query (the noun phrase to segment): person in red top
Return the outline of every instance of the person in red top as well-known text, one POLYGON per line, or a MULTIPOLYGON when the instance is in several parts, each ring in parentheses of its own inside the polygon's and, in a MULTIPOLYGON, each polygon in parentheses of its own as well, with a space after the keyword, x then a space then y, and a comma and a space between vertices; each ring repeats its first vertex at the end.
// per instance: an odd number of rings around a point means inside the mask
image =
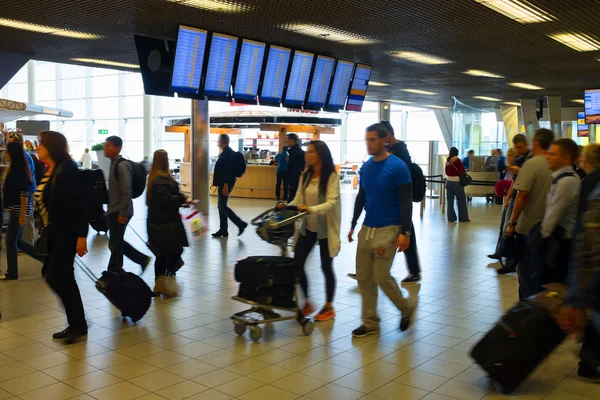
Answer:
POLYGON ((457 147, 452 147, 449 152, 449 156, 445 165, 445 171, 447 178, 446 188, 448 208, 448 222, 457 222, 457 216, 454 207, 454 199, 456 198, 458 209, 458 222, 469 222, 466 197, 464 188, 460 182, 460 176, 466 173, 464 166, 458 156, 459 153, 457 147))

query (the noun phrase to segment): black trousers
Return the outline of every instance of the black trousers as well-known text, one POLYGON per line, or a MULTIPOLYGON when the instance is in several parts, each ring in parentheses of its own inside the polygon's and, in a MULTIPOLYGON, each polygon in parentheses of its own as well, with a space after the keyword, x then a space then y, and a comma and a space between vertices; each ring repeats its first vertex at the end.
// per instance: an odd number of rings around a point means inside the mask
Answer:
POLYGON ((317 232, 312 232, 307 230, 305 235, 300 234, 295 247, 295 260, 299 262, 302 266, 300 279, 300 283, 306 298, 309 298, 308 289, 308 284, 304 267, 308 256, 318 240, 320 249, 320 254, 322 271, 325 277, 327 302, 332 302, 334 297, 336 284, 335 276, 333 272, 332 257, 330 257, 328 246, 328 239, 317 240, 317 232))
POLYGON ((148 257, 137 250, 127 242, 125 241, 124 236, 127 226, 127 224, 122 224, 118 223, 118 213, 113 213, 108 216, 109 220, 109 248, 111 252, 111 256, 108 267, 108 271, 119 271, 123 269, 124 255, 138 265, 142 265, 147 261, 148 257))
POLYGON ((74 276, 74 261, 75 257, 76 237, 75 240, 60 241, 52 244, 52 249, 46 263, 46 281, 52 289, 60 298, 64 306, 69 326, 81 334, 87 334, 87 327, 83 305, 79 289, 74 276))
POLYGON ((180 264, 180 258, 182 253, 178 253, 176 254, 172 254, 157 256, 155 260, 155 278, 158 278, 160 276, 174 276, 180 264))
POLYGON ((411 232, 410 245, 404 253, 408 269, 411 275, 417 275, 421 273, 420 263, 418 255, 418 251, 415 231, 414 229, 414 225, 411 225, 411 232))
MULTIPOLYGON (((225 196, 223 193, 223 186, 219 184, 218 189, 218 207, 220 223, 220 232, 228 232, 228 220, 229 218, 239 229, 244 223, 235 213, 232 209, 228 207, 228 203, 229 195, 225 196)), ((234 185, 229 185, 229 194, 233 191, 234 185)))
POLYGON ((288 171, 279 171, 278 169, 277 174, 276 195, 276 199, 281 200, 280 194, 281 190, 281 186, 283 183, 283 188, 284 194, 283 198, 287 200, 288 198, 288 171))

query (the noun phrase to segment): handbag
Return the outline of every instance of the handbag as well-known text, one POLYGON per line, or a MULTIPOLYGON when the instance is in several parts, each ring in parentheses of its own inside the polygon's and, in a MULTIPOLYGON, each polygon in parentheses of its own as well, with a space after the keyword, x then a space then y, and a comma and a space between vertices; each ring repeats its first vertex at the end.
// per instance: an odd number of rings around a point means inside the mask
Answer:
POLYGON ((456 171, 459 172, 459 181, 462 186, 465 187, 473 183, 473 180, 471 176, 467 173, 466 172, 461 174, 457 167, 452 163, 451 164, 456 171))
MULTIPOLYGON (((50 255, 50 232, 51 222, 52 221, 48 220, 48 224, 39 228, 39 238, 35 242, 35 250, 37 254, 42 256, 46 256, 50 255)), ((50 193, 49 198, 47 204, 49 205, 52 201, 55 185, 56 178, 60 173, 62 169, 62 163, 54 172, 50 180, 50 193)), ((48 218, 50 218, 50 213, 48 213, 48 218)))
POLYGON ((522 239, 517 235, 511 236, 504 236, 499 239, 500 253, 501 257, 510 259, 519 260, 523 259, 525 251, 525 247, 522 239))

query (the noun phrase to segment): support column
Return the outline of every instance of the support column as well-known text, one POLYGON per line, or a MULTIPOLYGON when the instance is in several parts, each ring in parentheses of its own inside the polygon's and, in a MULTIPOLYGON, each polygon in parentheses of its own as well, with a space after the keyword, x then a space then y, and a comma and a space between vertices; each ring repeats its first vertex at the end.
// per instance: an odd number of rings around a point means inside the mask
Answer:
POLYGON ((514 106, 506 105, 501 105, 502 119, 504 124, 506 137, 505 138, 508 147, 511 147, 514 136, 519 133, 518 114, 518 107, 514 106))
POLYGON ((36 98, 35 91, 36 83, 35 64, 35 60, 30 60, 27 64, 27 84, 28 98, 27 103, 32 104, 36 104, 36 98))
POLYGON ((599 125, 594 124, 590 124, 589 127, 589 143, 597 143, 597 129, 595 128, 599 125))
POLYGON ((436 117, 446 145, 449 150, 452 146, 452 141, 453 123, 451 111, 448 109, 434 109, 433 112, 436 117))
POLYGON ((539 123, 537 118, 536 103, 536 99, 520 99, 522 117, 526 132, 526 136, 530 141, 532 139, 536 130, 539 129, 539 123))
POLYGON ((151 96, 144 95, 143 100, 143 135, 144 157, 151 157, 153 148, 153 141, 152 100, 151 96))
POLYGON ((208 100, 192 100, 191 115, 191 141, 192 145, 191 164, 191 173, 192 199, 200 201, 200 211, 207 216, 209 209, 210 189, 209 185, 210 177, 209 167, 210 163, 209 152, 209 133, 210 129, 209 122, 209 111, 208 100))
POLYGON ((551 127, 557 138, 561 138, 565 137, 562 132, 562 120, 561 97, 559 96, 546 96, 548 107, 549 119, 551 127))
POLYGON ((378 120, 381 121, 390 121, 391 117, 391 104, 390 102, 382 101, 384 102, 379 102, 378 113, 378 120))
POLYGON ((408 123, 409 113, 402 108, 401 109, 401 127, 400 136, 401 140, 406 142, 408 137, 408 123))

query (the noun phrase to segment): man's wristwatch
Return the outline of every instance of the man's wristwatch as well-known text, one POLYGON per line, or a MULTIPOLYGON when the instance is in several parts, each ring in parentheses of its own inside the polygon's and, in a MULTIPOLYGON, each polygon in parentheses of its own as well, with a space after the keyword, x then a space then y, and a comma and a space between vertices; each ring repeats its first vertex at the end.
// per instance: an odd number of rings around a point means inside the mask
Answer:
POLYGON ((516 222, 511 222, 510 225, 511 227, 515 227, 519 224, 516 222))

